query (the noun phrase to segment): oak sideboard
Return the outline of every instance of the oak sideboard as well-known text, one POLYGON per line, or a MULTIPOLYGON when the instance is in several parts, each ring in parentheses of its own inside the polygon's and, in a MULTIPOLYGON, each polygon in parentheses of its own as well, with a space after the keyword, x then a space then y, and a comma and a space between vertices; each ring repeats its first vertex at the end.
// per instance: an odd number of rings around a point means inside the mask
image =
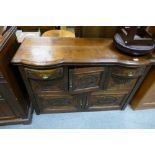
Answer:
POLYGON ((125 109, 126 105, 130 103, 132 98, 139 87, 155 61, 152 53, 139 57, 135 57, 123 54, 114 47, 112 39, 74 38, 57 38, 40 37, 36 38, 26 38, 17 51, 12 60, 12 64, 17 66, 20 72, 29 94, 31 100, 37 114, 45 113, 66 112, 93 111, 118 109, 121 110, 125 109))

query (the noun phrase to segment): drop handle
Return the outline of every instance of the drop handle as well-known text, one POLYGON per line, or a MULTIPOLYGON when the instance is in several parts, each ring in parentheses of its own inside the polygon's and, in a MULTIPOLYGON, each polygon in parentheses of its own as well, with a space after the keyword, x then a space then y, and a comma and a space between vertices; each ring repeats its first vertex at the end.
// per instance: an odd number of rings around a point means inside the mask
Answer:
POLYGON ((81 99, 80 101, 80 105, 81 109, 83 108, 83 104, 81 99))
POLYGON ((73 87, 72 82, 72 80, 70 80, 69 85, 71 89, 73 87))
POLYGON ((49 78, 47 74, 43 74, 45 75, 41 75, 43 79, 48 79, 49 78))
POLYGON ((86 106, 88 106, 89 105, 87 101, 86 106))
POLYGON ((135 74, 132 72, 128 72, 128 76, 131 77, 135 74))

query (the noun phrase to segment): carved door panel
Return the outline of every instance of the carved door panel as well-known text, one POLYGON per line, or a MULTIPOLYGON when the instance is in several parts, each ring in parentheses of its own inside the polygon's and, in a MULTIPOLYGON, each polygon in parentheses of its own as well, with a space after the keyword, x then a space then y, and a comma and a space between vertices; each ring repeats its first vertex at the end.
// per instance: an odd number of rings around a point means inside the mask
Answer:
POLYGON ((34 92, 50 91, 55 92, 63 92, 68 91, 68 70, 63 68, 50 69, 46 70, 36 70, 27 68, 24 70, 26 70, 27 78, 28 76, 32 88, 34 92))
POLYGON ((107 89, 112 90, 127 90, 127 91, 132 89, 135 85, 140 76, 142 75, 144 68, 133 68, 117 66, 114 66, 110 68, 110 75, 108 79, 108 84, 107 89))
POLYGON ((47 113, 62 112, 66 112, 79 111, 79 105, 78 98, 77 96, 73 96, 66 94, 59 94, 51 92, 42 92, 44 93, 36 94, 35 93, 36 100, 39 107, 41 113, 47 113))
POLYGON ((103 89, 104 87, 105 70, 105 68, 103 67, 80 67, 82 68, 78 68, 70 69, 69 72, 69 91, 74 94, 76 94, 86 92, 92 91, 100 89, 103 89))
POLYGON ((87 102, 86 105, 87 110, 98 110, 115 109, 121 109, 121 108, 123 104, 123 100, 125 99, 126 95, 127 94, 120 94, 112 92, 106 91, 99 91, 91 93, 88 96, 87 102))

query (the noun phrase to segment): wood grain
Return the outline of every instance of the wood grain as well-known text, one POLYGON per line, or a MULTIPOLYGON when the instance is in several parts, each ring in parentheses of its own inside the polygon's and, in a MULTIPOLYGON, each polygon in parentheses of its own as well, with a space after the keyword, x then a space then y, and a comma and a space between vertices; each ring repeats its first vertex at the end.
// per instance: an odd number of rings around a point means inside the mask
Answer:
POLYGON ((25 87, 18 71, 17 68, 15 70, 15 66, 11 66, 10 62, 18 47, 18 44, 17 44, 15 32, 16 32, 16 27, 11 27, 4 33, 2 42, 0 44, 0 91, 1 95, 0 102, 0 125, 6 124, 17 123, 23 123, 28 122, 30 121, 31 113, 28 112, 32 110, 32 105, 30 109, 30 105, 27 93, 25 87))
POLYGON ((124 109, 129 102, 131 101, 132 97, 142 82, 151 65, 155 63, 154 53, 149 54, 141 57, 133 57, 122 53, 114 47, 112 39, 96 38, 56 38, 41 37, 37 38, 29 38, 25 39, 13 58, 12 63, 18 66, 30 96, 32 102, 37 114, 44 113, 62 112, 81 111, 92 111, 116 109, 124 109), (63 72, 59 71, 63 68, 63 72))
POLYGON ((155 63, 154 54, 148 54, 142 57, 134 57, 126 55, 122 53, 114 47, 112 39, 108 39, 78 38, 56 38, 40 37, 38 38, 26 38, 23 43, 18 50, 12 60, 13 65, 14 64, 22 64, 36 66, 46 66, 59 64, 66 63, 64 64, 75 63, 117 63, 129 65, 144 65, 148 64, 155 63))

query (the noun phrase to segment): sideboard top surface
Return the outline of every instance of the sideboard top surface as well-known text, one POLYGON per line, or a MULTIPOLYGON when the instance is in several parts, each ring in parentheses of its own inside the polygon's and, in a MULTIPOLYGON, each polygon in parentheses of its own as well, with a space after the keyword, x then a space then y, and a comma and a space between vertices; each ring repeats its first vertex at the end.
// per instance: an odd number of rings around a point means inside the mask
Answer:
POLYGON ((66 64, 72 64, 76 63, 80 64, 95 63, 117 63, 129 65, 141 65, 150 64, 155 62, 154 55, 153 53, 145 55, 146 56, 136 57, 126 55, 122 53, 114 47, 112 39, 96 38, 55 38, 43 37, 39 37, 37 38, 26 38, 20 46, 12 60, 13 65, 14 64, 22 64, 36 66, 45 66, 56 65, 65 63, 66 64))

